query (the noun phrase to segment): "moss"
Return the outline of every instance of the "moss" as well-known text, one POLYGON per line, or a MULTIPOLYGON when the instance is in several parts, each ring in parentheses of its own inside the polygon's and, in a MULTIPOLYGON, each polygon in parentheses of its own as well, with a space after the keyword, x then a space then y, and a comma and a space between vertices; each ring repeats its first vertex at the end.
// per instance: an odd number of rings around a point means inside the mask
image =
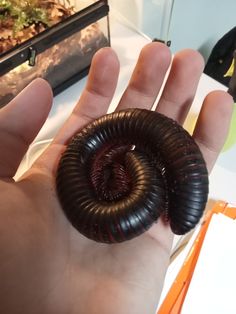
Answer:
POLYGON ((47 26, 50 26, 48 15, 46 9, 40 7, 40 0, 0 0, 0 21, 6 21, 10 18, 13 22, 13 35, 24 28, 29 26, 35 24, 41 23, 47 26))

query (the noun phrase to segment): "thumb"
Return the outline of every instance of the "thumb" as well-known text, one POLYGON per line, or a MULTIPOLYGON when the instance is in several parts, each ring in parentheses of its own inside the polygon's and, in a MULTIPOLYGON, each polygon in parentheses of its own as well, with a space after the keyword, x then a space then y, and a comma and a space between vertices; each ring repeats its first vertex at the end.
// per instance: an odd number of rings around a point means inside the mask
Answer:
POLYGON ((9 178, 14 176, 20 163, 30 144, 36 136, 44 123, 50 111, 52 102, 52 91, 48 83, 42 79, 36 79, 30 84, 6 106, 0 110, 0 145, 1 149, 0 158, 0 177, 9 178))

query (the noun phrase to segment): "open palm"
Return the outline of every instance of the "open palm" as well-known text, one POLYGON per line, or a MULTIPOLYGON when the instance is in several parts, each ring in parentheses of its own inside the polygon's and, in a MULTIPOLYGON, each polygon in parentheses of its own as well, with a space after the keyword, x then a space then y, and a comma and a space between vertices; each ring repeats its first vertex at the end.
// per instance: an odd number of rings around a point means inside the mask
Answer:
MULTIPOLYGON (((168 265, 171 246, 173 236, 168 225, 160 219, 149 231, 135 239, 124 243, 111 245, 95 243, 79 234, 66 219, 57 198, 55 188, 55 174, 58 162, 66 144, 73 134, 94 119, 106 113, 116 88, 119 69, 119 63, 115 54, 110 48, 104 48, 95 55, 85 89, 73 112, 57 135, 52 143, 28 171, 16 183, 13 178, 21 160, 32 141, 42 126, 51 108, 52 98, 51 90, 47 83, 40 79, 36 80, 8 105, 0 110, 0 140, 1 144, 0 167, 0 191, 1 195, 0 212, 0 313, 50 314, 69 313, 88 314, 105 313, 154 313, 159 299, 166 270, 168 265)), ((151 108, 158 94, 171 61, 171 54, 167 47, 159 43, 151 43, 143 48, 129 83, 118 105, 117 110, 129 107, 151 108)), ((186 50, 175 55, 157 110, 183 124, 191 105, 203 67, 203 60, 196 51, 186 50)), ((204 156, 210 171, 217 157, 226 137, 232 110, 232 99, 227 93, 216 91, 206 97, 194 131, 194 136, 204 156), (218 136, 214 136, 216 127, 218 136)))

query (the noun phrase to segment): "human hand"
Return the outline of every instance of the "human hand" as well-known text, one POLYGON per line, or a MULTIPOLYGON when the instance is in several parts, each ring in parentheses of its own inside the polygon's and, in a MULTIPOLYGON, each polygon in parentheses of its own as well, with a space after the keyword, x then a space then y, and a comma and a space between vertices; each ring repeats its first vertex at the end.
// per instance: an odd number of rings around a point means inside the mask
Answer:
MULTIPOLYGON (((111 245, 96 243, 84 237, 73 228, 65 217, 58 201, 55 190, 55 175, 59 159, 72 135, 88 123, 106 113, 115 90, 118 77, 119 65, 116 55, 109 47, 99 51, 94 58, 86 87, 72 114, 65 123, 51 144, 42 155, 24 175, 16 183, 13 179, 20 162, 28 147, 42 126, 50 110, 52 101, 52 93, 47 83, 39 79, 35 81, 8 105, 0 110, 0 141, 1 145, 0 166, 0 191, 1 195, 0 220, 0 312, 11 314, 19 313, 32 314, 43 313, 47 314, 72 313, 84 314, 107 313, 119 314, 130 313, 154 313, 157 306, 169 260, 173 235, 168 225, 161 220, 144 234, 132 240, 119 244, 111 245)), ((167 81, 158 105, 157 110, 183 124, 194 97, 198 82, 203 69, 203 60, 196 51, 186 50, 175 55, 167 81)), ((171 54, 167 47, 159 43, 151 43, 143 48, 129 84, 118 105, 117 110, 129 107, 151 108, 160 89, 171 60, 171 54)), ((202 152, 210 172, 214 164, 226 137, 232 110, 232 99, 226 92, 216 91, 209 94, 204 102, 193 135, 202 152)))

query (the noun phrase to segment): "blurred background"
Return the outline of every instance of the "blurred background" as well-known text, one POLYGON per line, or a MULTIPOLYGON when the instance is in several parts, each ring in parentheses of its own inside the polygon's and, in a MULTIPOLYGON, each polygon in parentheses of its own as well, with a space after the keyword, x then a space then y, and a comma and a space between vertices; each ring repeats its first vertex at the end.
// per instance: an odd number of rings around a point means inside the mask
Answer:
POLYGON ((235 26, 236 18, 236 0, 230 0, 169 0, 110 0, 109 2, 114 9, 118 11, 130 21, 138 28, 152 38, 166 35, 171 42, 171 48, 173 52, 177 51, 184 48, 191 48, 199 50, 202 54, 205 60, 207 60, 213 47, 222 36, 235 26), (169 33, 167 34, 169 24, 169 33))

